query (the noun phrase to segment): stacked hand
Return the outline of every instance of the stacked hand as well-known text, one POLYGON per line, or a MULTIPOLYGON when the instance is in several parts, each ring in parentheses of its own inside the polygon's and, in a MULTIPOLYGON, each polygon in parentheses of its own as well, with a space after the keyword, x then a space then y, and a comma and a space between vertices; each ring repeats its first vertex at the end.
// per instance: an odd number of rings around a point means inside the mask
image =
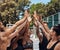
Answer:
POLYGON ((25 9, 24 17, 25 15, 30 23, 32 19, 31 20, 30 14, 27 9, 26 11, 25 9))
POLYGON ((35 10, 33 16, 35 19, 35 20, 39 20, 37 18, 37 14, 35 10))
POLYGON ((30 14, 29 14, 28 10, 25 10, 24 15, 24 16, 29 17, 30 14))

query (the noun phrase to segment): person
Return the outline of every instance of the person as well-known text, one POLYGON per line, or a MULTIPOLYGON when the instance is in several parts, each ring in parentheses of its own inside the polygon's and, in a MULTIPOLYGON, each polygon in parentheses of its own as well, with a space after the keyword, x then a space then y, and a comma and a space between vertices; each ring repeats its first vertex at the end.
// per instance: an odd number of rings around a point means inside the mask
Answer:
POLYGON ((60 35, 60 26, 58 25, 59 26, 54 26, 51 30, 50 36, 51 34, 51 39, 48 44, 47 46, 47 50, 60 50, 59 46, 60 48, 60 37, 59 39, 60 35))
MULTIPOLYGON (((14 31, 17 27, 18 26, 23 23, 26 19, 28 17, 25 16, 24 18, 18 21, 10 28, 9 29, 5 29, 4 28, 3 26, 2 29, 4 29, 4 30, 3 34, 4 32, 4 36, 7 36, 13 32, 14 32, 14 31)), ((2 33, 0 30, 0 35, 2 33)))
MULTIPOLYGON (((18 36, 14 39, 12 41, 13 44, 12 45, 11 44, 12 48, 14 48, 15 45, 14 44, 18 43, 18 47, 16 48, 15 49, 16 50, 21 50, 19 49, 24 50, 29 49, 29 48, 25 46, 28 44, 24 43, 31 40, 29 40, 29 36, 30 32, 28 35, 29 24, 28 21, 32 20, 30 18, 30 16, 29 18, 27 17, 26 21, 27 20, 28 20, 27 23, 24 27, 19 33, 19 36, 18 36)), ((28 10, 25 10, 25 11, 24 15, 28 14, 26 15, 28 16, 30 15, 28 10)), ((13 50, 14 50, 14 49, 13 49, 13 50)))
MULTIPOLYGON (((15 29, 17 28, 17 26, 21 25, 23 22, 26 22, 27 15, 25 14, 25 17, 22 19, 16 22, 10 29, 4 29, 5 27, 2 24, 0 24, 0 30, 1 30, 1 27, 3 31, 0 31, 0 50, 6 50, 7 46, 9 45, 11 39, 14 36, 10 37, 12 34, 16 34, 16 33, 12 33, 15 32, 15 29), (3 48, 4 45, 4 48, 3 48), (10 38, 9 38, 10 37, 10 38)), ((21 30, 23 26, 19 30, 21 30)))
MULTIPOLYGON (((60 29, 60 26, 58 25, 59 26, 55 26, 51 28, 49 35, 51 36, 48 36, 48 34, 45 34, 46 38, 50 40, 47 41, 49 41, 47 46, 47 50, 60 50, 59 46, 60 48, 60 31, 59 33, 60 29)), ((48 32, 45 32, 45 29, 44 32, 46 33, 48 32)))
POLYGON ((26 36, 24 36, 23 43, 22 42, 24 50, 33 50, 33 43, 31 39, 30 38, 31 33, 30 30, 26 36))
POLYGON ((28 21, 26 25, 26 30, 24 34, 23 42, 22 43, 24 50, 32 50, 33 48, 32 44, 33 45, 32 40, 30 40, 31 30, 30 32, 29 26, 32 19, 31 18, 29 12, 29 10, 24 11, 27 13, 25 14, 29 14, 27 18, 28 21))
POLYGON ((35 21, 34 24, 36 27, 36 33, 40 41, 39 46, 39 50, 46 50, 46 48, 48 41, 44 34, 43 33, 41 28, 38 27, 42 27, 37 23, 39 22, 42 20, 42 17, 38 15, 38 12, 34 11, 34 12, 33 16, 35 21), (37 20, 39 21, 37 22, 36 20, 37 20), (37 17, 38 17, 39 18, 37 18, 37 17))
POLYGON ((4 36, 0 36, 0 50, 7 50, 7 47, 9 47, 11 39, 16 36, 17 36, 17 35, 21 30, 26 23, 27 22, 23 23, 23 24, 19 26, 18 30, 14 31, 13 33, 8 36, 2 37, 4 36), (3 48, 3 46, 4 46, 4 47, 3 48))
POLYGON ((22 43, 22 40, 24 36, 24 34, 26 30, 26 24, 19 33, 19 35, 15 37, 11 40, 11 43, 10 48, 13 50, 21 50, 19 49, 24 50, 22 43), (18 45, 16 48, 15 45, 18 45))
POLYGON ((14 50, 18 47, 18 43, 16 42, 20 39, 18 37, 20 37, 22 35, 18 33, 21 32, 21 31, 25 26, 27 22, 27 19, 24 23, 19 26, 18 27, 15 32, 16 33, 11 33, 13 34, 9 35, 10 39, 10 45, 7 49, 7 50, 11 49, 14 50), (15 38, 17 37, 18 39, 15 38), (12 42, 11 43, 11 41, 12 41, 12 42))
MULTIPOLYGON (((40 27, 44 33, 44 34, 48 41, 49 41, 47 47, 46 45, 46 50, 60 50, 60 47, 59 49, 60 45, 60 25, 56 26, 54 26, 50 31, 49 29, 46 23, 45 25, 41 20, 40 23, 37 19, 37 23, 42 27, 40 27)), ((42 46, 43 46, 43 45, 42 44, 42 46)))

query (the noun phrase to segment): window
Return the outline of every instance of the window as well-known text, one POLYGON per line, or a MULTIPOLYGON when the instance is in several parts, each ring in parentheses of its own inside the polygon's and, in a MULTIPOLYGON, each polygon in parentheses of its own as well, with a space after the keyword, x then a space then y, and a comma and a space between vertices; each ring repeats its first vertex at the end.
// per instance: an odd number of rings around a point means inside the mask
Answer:
POLYGON ((54 17, 54 25, 57 25, 58 23, 58 14, 55 14, 54 17))
POLYGON ((48 18, 48 25, 50 29, 52 26, 52 16, 51 16, 49 17, 48 18))

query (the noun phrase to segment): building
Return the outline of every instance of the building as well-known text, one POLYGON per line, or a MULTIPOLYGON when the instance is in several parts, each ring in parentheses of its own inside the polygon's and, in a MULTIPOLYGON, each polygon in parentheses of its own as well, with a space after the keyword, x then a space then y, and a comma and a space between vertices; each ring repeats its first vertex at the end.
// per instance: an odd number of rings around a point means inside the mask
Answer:
POLYGON ((48 17, 43 18, 43 20, 47 22, 50 29, 53 25, 54 26, 58 24, 60 24, 60 12, 57 13, 48 17))

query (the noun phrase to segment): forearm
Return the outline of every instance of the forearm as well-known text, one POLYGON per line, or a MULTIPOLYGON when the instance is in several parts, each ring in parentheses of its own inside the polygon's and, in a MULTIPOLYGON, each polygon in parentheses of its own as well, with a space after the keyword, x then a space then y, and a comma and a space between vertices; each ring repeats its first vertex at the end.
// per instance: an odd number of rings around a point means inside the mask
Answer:
POLYGON ((43 26, 46 31, 46 32, 50 33, 50 28, 49 30, 48 25, 43 23, 43 21, 40 21, 40 22, 43 26))
POLYGON ((9 31, 13 32, 17 27, 18 26, 22 24, 26 19, 26 17, 24 17, 24 18, 18 21, 11 27, 9 31))
POLYGON ((40 41, 41 43, 43 39, 43 36, 41 32, 39 30, 39 26, 37 26, 36 31, 36 33, 40 41))
POLYGON ((22 36, 23 36, 26 30, 26 24, 21 31, 18 33, 22 36))
POLYGON ((26 24, 27 20, 25 22, 18 27, 14 33, 10 34, 8 38, 12 39, 14 37, 18 35, 16 34, 20 34, 19 33, 23 28, 26 24))
POLYGON ((21 24, 28 18, 26 17, 24 17, 24 18, 15 23, 15 25, 19 26, 21 24))
POLYGON ((51 38, 50 34, 47 32, 46 31, 43 27, 42 29, 43 33, 47 39, 49 41, 51 38))
POLYGON ((42 25, 44 24, 42 24, 38 21, 37 21, 39 25, 39 29, 40 27, 44 33, 44 34, 48 40, 51 38, 49 33, 51 32, 47 32, 45 28, 46 27, 42 25))
POLYGON ((43 35, 39 32, 38 34, 37 32, 38 39, 39 37, 39 39, 41 43, 43 39, 43 35))
POLYGON ((6 30, 5 37, 6 35, 7 33, 8 35, 15 31, 15 29, 25 21, 26 21, 26 17, 24 17, 24 18, 14 24, 10 29, 6 30))

